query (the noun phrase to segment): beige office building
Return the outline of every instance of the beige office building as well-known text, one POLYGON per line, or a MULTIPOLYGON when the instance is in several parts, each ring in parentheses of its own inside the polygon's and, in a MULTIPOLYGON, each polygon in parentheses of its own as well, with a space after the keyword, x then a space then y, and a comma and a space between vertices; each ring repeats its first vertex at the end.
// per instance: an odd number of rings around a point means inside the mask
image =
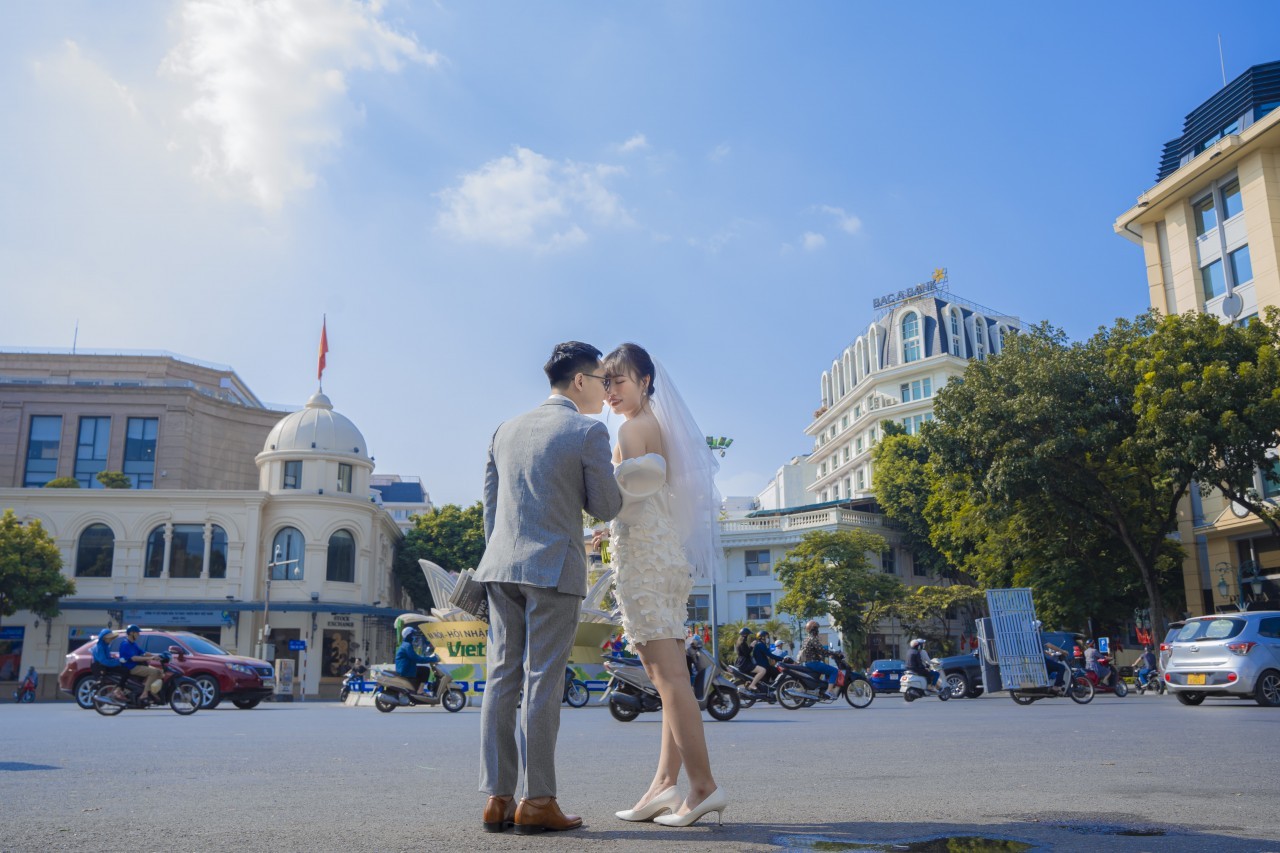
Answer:
MULTIPOLYGON (((1182 134, 1164 146, 1154 186, 1138 196, 1137 203, 1115 221, 1115 232, 1141 246, 1144 253, 1151 306, 1165 313, 1208 312, 1227 322, 1245 323, 1269 306, 1280 306, 1280 70, 1280 61, 1252 67, 1187 115, 1182 134)), ((1203 498, 1193 491, 1179 525, 1179 536, 1188 549, 1182 573, 1187 612, 1193 614, 1280 605, 1280 541, 1269 534, 1264 524, 1215 493, 1203 498)), ((1271 499, 1280 498, 1280 487, 1258 474, 1257 492, 1271 499)))

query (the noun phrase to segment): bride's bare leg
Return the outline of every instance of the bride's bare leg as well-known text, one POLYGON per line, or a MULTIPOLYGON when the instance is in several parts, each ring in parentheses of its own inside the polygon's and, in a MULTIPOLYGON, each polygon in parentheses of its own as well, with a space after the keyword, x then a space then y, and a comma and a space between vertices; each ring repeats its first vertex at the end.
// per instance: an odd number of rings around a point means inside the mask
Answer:
POLYGON ((692 690, 682 640, 662 639, 638 645, 637 650, 648 674, 660 694, 663 707, 663 743, 656 785, 660 775, 665 783, 669 773, 670 781, 664 788, 673 785, 681 765, 689 777, 690 791, 680 812, 685 812, 697 805, 717 788, 711 772, 700 710, 692 690), (664 766, 667 755, 674 755, 674 763, 664 766))

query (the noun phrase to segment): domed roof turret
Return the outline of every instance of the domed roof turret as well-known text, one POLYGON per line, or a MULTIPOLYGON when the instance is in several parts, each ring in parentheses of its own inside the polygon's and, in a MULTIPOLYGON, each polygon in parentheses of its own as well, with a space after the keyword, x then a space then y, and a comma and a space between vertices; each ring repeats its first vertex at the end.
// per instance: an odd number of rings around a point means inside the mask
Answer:
POLYGON ((304 409, 285 416, 270 432, 264 444, 263 453, 278 452, 304 453, 309 452, 352 455, 365 460, 369 458, 364 437, 351 420, 334 411, 330 399, 321 392, 316 392, 308 401, 304 409))

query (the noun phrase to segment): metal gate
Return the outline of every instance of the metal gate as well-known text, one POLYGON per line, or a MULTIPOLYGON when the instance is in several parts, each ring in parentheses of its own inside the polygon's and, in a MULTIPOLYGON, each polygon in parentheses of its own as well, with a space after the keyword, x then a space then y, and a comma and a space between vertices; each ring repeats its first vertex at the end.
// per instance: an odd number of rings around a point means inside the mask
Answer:
POLYGON ((1048 688, 1050 682, 1044 657, 1044 651, 1039 622, 1036 618, 1030 588, 991 590, 986 591, 1001 679, 1004 689, 1048 688))

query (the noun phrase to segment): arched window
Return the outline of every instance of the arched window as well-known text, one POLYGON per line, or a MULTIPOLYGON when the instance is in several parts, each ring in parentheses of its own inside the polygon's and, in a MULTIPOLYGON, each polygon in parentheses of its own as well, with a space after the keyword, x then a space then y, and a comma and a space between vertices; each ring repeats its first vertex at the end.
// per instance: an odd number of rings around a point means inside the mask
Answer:
POLYGON ((922 359, 922 348, 919 315, 913 311, 904 315, 901 321, 903 363, 909 363, 922 359))
POLYGON ((979 315, 975 315, 974 320, 974 357, 978 359, 984 359, 987 352, 987 332, 985 319, 979 315))
POLYGON ((340 530, 332 534, 328 544, 326 581, 350 583, 354 583, 355 557, 355 541, 351 533, 345 530, 340 530))
POLYGON ((962 324, 959 309, 953 306, 949 310, 950 351, 952 356, 963 357, 963 345, 962 324))
POLYGON ((275 564, 271 568, 271 580, 302 580, 304 573, 305 543, 302 534, 294 527, 285 527, 278 532, 273 541, 271 556, 271 562, 275 564))
POLYGON ((79 538, 76 560, 76 577, 110 577, 112 573, 114 550, 114 534, 106 524, 93 524, 84 530, 79 538))

